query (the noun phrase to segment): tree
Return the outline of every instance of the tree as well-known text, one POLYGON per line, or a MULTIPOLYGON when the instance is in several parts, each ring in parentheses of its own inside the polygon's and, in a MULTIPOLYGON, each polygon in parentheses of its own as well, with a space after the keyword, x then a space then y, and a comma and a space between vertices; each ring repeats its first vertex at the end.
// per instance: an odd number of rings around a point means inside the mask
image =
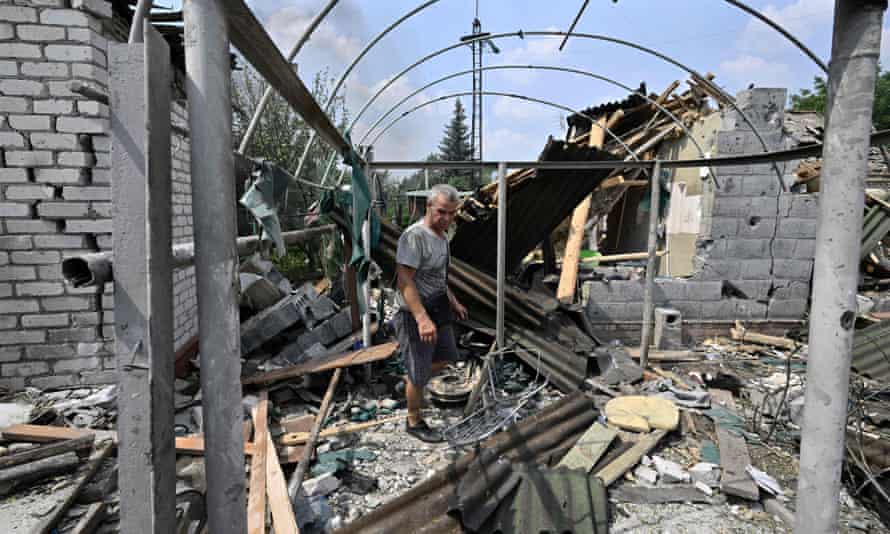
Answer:
MULTIPOLYGON (((443 137, 439 144, 439 153, 429 158, 447 161, 470 161, 473 156, 469 138, 469 129, 466 123, 467 117, 461 101, 457 99, 454 107, 453 116, 445 128, 443 137)), ((448 171, 442 172, 430 173, 430 184, 446 182, 460 189, 474 189, 477 185, 473 171, 448 171)))
MULTIPOLYGON (((814 111, 824 115, 827 102, 827 83, 825 77, 815 76, 812 89, 803 89, 790 97, 792 109, 796 111, 814 111)), ((874 107, 872 117, 874 125, 879 130, 890 128, 890 71, 881 71, 879 66, 876 82, 874 107)))

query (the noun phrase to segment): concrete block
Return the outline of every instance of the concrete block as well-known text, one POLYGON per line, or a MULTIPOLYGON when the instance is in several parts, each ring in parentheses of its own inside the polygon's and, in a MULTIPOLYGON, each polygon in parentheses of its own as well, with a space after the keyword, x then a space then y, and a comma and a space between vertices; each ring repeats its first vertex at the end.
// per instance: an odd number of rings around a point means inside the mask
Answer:
POLYGON ((267 341, 271 339, 285 329, 301 321, 301 312, 299 306, 300 299, 305 298, 302 293, 284 298, 273 306, 262 311, 241 325, 241 348, 243 353, 247 354, 254 350, 267 341))
POLYGON ((77 9, 85 11, 99 17, 106 18, 111 18, 112 14, 112 10, 111 3, 104 0, 71 0, 71 7, 77 9))
POLYGON ((59 219, 85 217, 89 217, 92 213, 90 209, 89 203, 83 202, 43 202, 37 207, 39 216, 45 218, 54 219, 59 219))
POLYGON ((18 317, 14 315, 0 315, 0 330, 9 330, 14 329, 18 327, 18 317))
POLYGON ((629 321, 642 321, 642 302, 612 303, 598 303, 592 300, 590 300, 586 309, 586 313, 592 322, 629 321))
POLYGON ((48 360, 72 357, 76 356, 76 352, 74 346, 69 344, 60 344, 58 345, 44 344, 42 345, 26 347, 26 358, 30 360, 48 360))
POLYGON ((60 327, 64 327, 69 325, 69 318, 67 313, 57 313, 58 314, 23 315, 21 318, 22 327, 27 328, 37 328, 60 327))
POLYGON ((17 296, 56 296, 64 294, 64 285, 60 282, 27 282, 23 283, 17 283, 15 288, 17 296))
POLYGON ((802 319, 808 310, 808 299, 797 299, 785 300, 773 298, 769 300, 768 319, 802 319))
POLYGON ((4 169, 0 169, 0 184, 5 183, 22 183, 28 181, 28 173, 26 169, 20 168, 6 168, 4 169))
POLYGON ((22 63, 21 68, 21 73, 23 76, 40 78, 58 78, 67 79, 70 75, 68 64, 64 63, 41 62, 39 63, 22 63))
POLYGON ((789 217, 807 219, 817 219, 819 214, 818 194, 787 193, 780 196, 780 211, 785 217, 789 217))
POLYGON ((62 191, 62 197, 66 200, 110 201, 112 189, 110 187, 98 186, 86 186, 82 187, 76 186, 64 187, 62 191))
POLYGON ((710 236, 713 238, 719 238, 734 237, 739 230, 741 218, 735 217, 714 217, 711 219, 710 232, 710 236))
POLYGON ((742 264, 748 262, 741 262, 737 260, 728 260, 717 259, 713 260, 707 260, 702 266, 698 278, 705 280, 714 280, 735 279, 739 278, 741 274, 742 264))
POLYGON ((44 52, 47 58, 52 61, 75 62, 91 62, 100 65, 104 65, 106 60, 103 52, 89 45, 75 45, 71 44, 55 45, 45 45, 44 52))
POLYGON ((72 375, 57 375, 55 376, 44 376, 31 378, 28 383, 33 387, 43 390, 47 390, 77 385, 79 382, 76 376, 72 375))
MULTIPOLYGON (((79 148, 78 140, 76 135, 72 134, 44 133, 33 133, 29 135, 33 149, 60 150, 75 150, 79 148)), ((50 117, 43 117, 48 122, 50 117)))
POLYGON ((39 114, 61 115, 73 113, 74 108, 74 101, 70 100, 50 99, 46 99, 44 100, 35 100, 33 103, 33 112, 39 114))
MULTIPOLYGON (((5 113, 24 113, 29 111, 30 104, 30 100, 22 97, 4 96, 0 96, 0 112, 5 113)), ((43 85, 38 82, 31 82, 39 85, 38 86, 42 91, 43 85)))
POLYGON ((15 132, 0 131, 0 147, 8 149, 11 148, 25 148, 25 139, 23 135, 15 132))
POLYGON ((65 233, 73 234, 74 233, 100 233, 111 234, 113 228, 112 219, 90 220, 69 219, 65 221, 65 233))
POLYGON ((793 259, 804 260, 813 260, 815 256, 816 243, 816 239, 799 239, 795 241, 793 259))
POLYGON ((771 249, 771 254, 774 259, 794 259, 794 253, 798 240, 789 238, 777 238, 772 240, 771 249))
POLYGON ((108 117, 110 113, 110 109, 109 106, 95 101, 78 101, 77 106, 80 113, 84 115, 102 117, 108 117))
POLYGON ((109 120, 104 118, 70 117, 58 117, 56 124, 56 129, 60 132, 83 133, 104 133, 110 131, 110 127, 109 120))
POLYGON ((781 280, 791 280, 808 281, 812 278, 813 261, 809 260, 797 260, 777 259, 774 263, 773 273, 775 278, 781 280))
POLYGON ((302 488, 307 497, 313 497, 327 495, 337 490, 340 486, 340 480, 335 477, 333 473, 325 473, 322 475, 302 482, 302 488))
POLYGON ((0 313, 6 314, 27 313, 32 313, 40 311, 36 299, 5 299, 0 302, 0 313))
POLYGON ((17 264, 29 265, 36 264, 58 264, 61 260, 61 254, 57 251, 15 251, 11 253, 12 263, 17 264))
POLYGON ((769 257, 769 240, 763 239, 736 239, 727 241, 725 254, 727 258, 748 259, 757 259, 769 257))
MULTIPOLYGON (((717 132, 717 155, 723 156, 728 155, 749 154, 764 151, 764 146, 753 131, 737 130, 731 131, 723 131, 717 132)), ((782 147, 782 131, 775 129, 761 132, 761 136, 768 149, 775 150, 782 147)))
POLYGON ((811 290, 808 282, 796 281, 787 281, 775 280, 774 287, 772 295, 774 299, 781 300, 790 300, 801 299, 805 300, 809 298, 811 290))
MULTIPOLYGON (((680 300, 685 298, 686 292, 687 281, 682 279, 662 278, 655 278, 656 293, 661 292, 657 299, 653 296, 654 300, 665 301, 680 300)), ((640 282, 641 288, 644 293, 644 286, 640 282)))
POLYGON ((11 283, 0 283, 0 298, 6 298, 12 296, 13 292, 13 287, 11 283))
POLYGON ((57 233, 59 230, 58 222, 46 220, 20 220, 8 219, 6 222, 6 230, 8 234, 28 234, 57 233))
MULTIPOLYGON (((2 266, 0 269, 0 281, 21 281, 36 280, 36 269, 32 266, 2 266)), ((0 306, 5 308, 6 302, 5 300, 0 306)))
POLYGON ((8 23, 4 22, 0 24, 0 40, 9 40, 15 38, 15 25, 8 23))
POLYGON ((748 259, 735 262, 739 267, 739 271, 738 276, 724 278, 731 280, 735 279, 744 280, 762 280, 772 278, 773 266, 773 260, 769 259, 748 259))
POLYGON ((743 189, 743 177, 735 174, 721 172, 718 174, 720 186, 718 194, 722 197, 744 196, 743 189))
POLYGON ((734 302, 736 319, 762 319, 766 318, 767 310, 767 304, 751 300, 737 299, 730 299, 734 302))
POLYGON ((670 308, 655 308, 654 313, 655 320, 654 329, 654 345, 656 349, 663 350, 681 349, 685 347, 683 342, 682 325, 683 315, 678 309, 670 308))
MULTIPOLYGON (((94 166, 96 161, 94 153, 89 152, 59 152, 57 155, 57 163, 61 166, 86 168, 94 166)), ((77 182, 81 184, 86 182, 77 182)))
POLYGON ((13 362, 18 361, 21 359, 23 352, 23 347, 8 347, 0 349, 0 362, 5 363, 13 362))
POLYGON ((714 204, 712 210, 712 216, 716 218, 719 217, 730 217, 734 218, 741 217, 748 217, 751 213, 751 200, 747 197, 731 197, 717 196, 714 200, 714 204))
POLYGON ((50 200, 54 198, 55 194, 55 188, 49 186, 37 185, 11 185, 6 188, 5 194, 6 200, 50 200))
POLYGON ((26 203, 0 202, 0 217, 29 217, 31 213, 31 207, 26 203))
POLYGON ((102 51, 106 51, 108 47, 108 40, 91 28, 68 28, 68 41, 76 41, 89 44, 94 47, 102 51))
POLYGON ((741 219, 739 225, 738 236, 744 238, 772 238, 776 232, 776 219, 773 217, 750 216, 741 219))
POLYGON ((90 27, 91 17, 82 11, 71 9, 46 9, 40 13, 40 21, 42 24, 53 25, 90 27))
POLYGON ((682 315, 686 320, 702 318, 702 301, 682 300, 672 300, 667 304, 680 311, 682 315))
POLYGON ((725 281, 724 284, 727 295, 750 300, 764 300, 768 298, 773 287, 773 280, 732 280, 730 281, 725 281))
POLYGON ((27 377, 45 374, 49 372, 49 367, 47 363, 43 362, 21 362, 19 363, 10 363, 0 365, 0 371, 4 377, 27 377))
POLYGON ((0 250, 28 250, 32 248, 32 240, 30 236, 0 236, 0 250))
POLYGON ((785 104, 788 90, 772 88, 757 88, 739 92, 736 97, 736 105, 744 111, 747 121, 737 110, 729 109, 724 112, 722 126, 723 130, 751 130, 751 124, 759 130, 774 130, 782 127, 783 121, 785 104))
POLYGON ((687 280, 684 299, 690 301, 712 301, 721 299, 722 289, 722 284, 718 281, 709 281, 687 280))
POLYGON ((10 115, 8 118, 10 126, 17 130, 46 130, 50 129, 50 117, 43 115, 10 115))
POLYGON ((45 167, 53 165, 53 155, 51 151, 36 150, 34 151, 5 151, 5 157, 6 165, 12 167, 45 167))
POLYGON ((65 40, 66 36, 66 31, 64 27, 39 25, 20 24, 16 28, 19 40, 25 41, 48 42, 65 40))
POLYGON ((54 168, 50 169, 34 169, 35 182, 63 185, 79 185, 88 183, 88 175, 86 171, 82 169, 62 169, 54 168))
POLYGON ((643 375, 643 369, 635 363, 627 352, 623 347, 607 346, 603 346, 595 349, 594 354, 599 372, 599 379, 609 385, 615 385, 623 383, 632 383, 641 379, 643 375))
POLYGON ((83 311, 91 309, 92 303, 95 297, 79 296, 66 296, 62 297, 51 297, 42 299, 42 303, 44 310, 51 312, 64 311, 83 311))
POLYGON ((32 7, 28 7, 19 5, 5 4, 7 5, 0 5, 0 20, 7 22, 16 22, 21 23, 38 22, 37 10, 32 7))
MULTIPOLYGON (((7 97, 16 96, 41 97, 45 95, 47 91, 47 85, 39 81, 10 79, 0 80, 0 93, 7 97)), ((20 107, 7 101, 7 102, 7 106, 12 107, 20 107)), ((3 55, 2 44, 0 42, 0 56, 3 55)), ((38 45, 30 45, 35 47, 38 45)))
POLYGON ((745 176, 742 180, 742 190, 744 195, 753 196, 769 196, 774 203, 774 206, 777 206, 775 197, 782 191, 781 185, 776 177, 775 173, 767 174, 745 176))
POLYGON ((777 233, 777 237, 788 238, 811 239, 815 239, 817 227, 817 220, 800 218, 788 217, 779 220, 779 225, 777 233))

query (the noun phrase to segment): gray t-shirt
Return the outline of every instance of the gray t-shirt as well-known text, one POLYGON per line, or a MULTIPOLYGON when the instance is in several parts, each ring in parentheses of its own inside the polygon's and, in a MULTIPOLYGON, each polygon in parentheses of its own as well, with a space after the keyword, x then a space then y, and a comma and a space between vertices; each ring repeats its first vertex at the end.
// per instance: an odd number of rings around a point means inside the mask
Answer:
MULTIPOLYGON (((440 237, 421 220, 408 227, 403 233, 398 242, 396 257, 396 263, 416 269, 414 281, 421 298, 426 299, 437 294, 444 293, 447 289, 447 272, 449 253, 449 245, 447 237, 440 237)), ((397 292, 397 302, 401 310, 408 308, 400 292, 397 292)))

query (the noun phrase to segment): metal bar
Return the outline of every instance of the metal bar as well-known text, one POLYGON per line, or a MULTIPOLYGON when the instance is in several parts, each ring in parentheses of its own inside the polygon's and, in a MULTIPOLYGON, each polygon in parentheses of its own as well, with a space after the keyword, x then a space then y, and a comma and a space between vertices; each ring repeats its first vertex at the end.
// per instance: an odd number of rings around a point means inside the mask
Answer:
POLYGON ((650 176, 650 209, 648 243, 648 252, 645 285, 640 354, 640 365, 643 369, 647 368, 649 349, 652 337, 654 306, 653 301, 654 283, 657 258, 657 249, 658 241, 657 230, 660 211, 660 180, 661 164, 660 160, 656 160, 650 176))
POLYGON ((809 331, 810 352, 807 368, 807 384, 803 419, 795 533, 800 534, 825 534, 838 532, 839 496, 845 449, 845 436, 854 327, 857 311, 856 298, 859 266, 856 260, 861 244, 865 181, 868 171, 869 147, 867 141, 870 132, 881 38, 882 19, 887 0, 836 0, 828 99, 823 164, 823 189, 820 200, 809 331))
POLYGON ((151 9, 152 5, 152 0, 138 0, 132 19, 128 39, 128 43, 134 44, 143 42, 144 38, 143 23, 151 9))
MULTIPOLYGON (((101 252, 65 258, 62 263, 62 274, 66 282, 76 287, 85 287, 101 285, 114 279, 113 271, 114 261, 112 252, 101 252)), ((331 224, 318 227, 281 233, 285 245, 293 245, 336 230, 336 225, 331 224)), ((174 268, 188 267, 194 264, 195 252, 194 242, 176 244, 172 248, 172 262, 174 268)), ((246 256, 260 250, 261 240, 257 235, 240 237, 236 241, 236 247, 239 256, 246 256)))
MULTIPOLYGON (((388 26, 370 41, 358 54, 344 71, 332 89, 324 108, 325 114, 330 111, 339 91, 343 85, 346 79, 365 55, 386 35, 411 17, 438 2, 440 0, 428 0, 408 12, 388 26)), ((307 142, 297 167, 294 171, 295 177, 300 177, 306 160, 310 151, 314 144, 316 137, 316 130, 313 130, 307 142)))
POLYGON ((352 150, 351 145, 345 137, 336 127, 295 72, 292 66, 281 54, 269 35, 243 0, 219 0, 229 24, 229 30, 232 43, 254 67, 259 73, 322 138, 342 154, 352 150))
POLYGON ((498 166, 498 206, 497 221, 498 225, 497 275, 496 323, 496 338, 498 350, 504 350, 505 346, 504 327, 505 312, 504 305, 504 295, 506 280, 506 265, 507 197, 506 165, 501 162, 498 166))
MULTIPOLYGON (((240 334, 237 256, 235 244, 236 230, 234 167, 232 144, 230 80, 229 30, 241 32, 241 36, 255 34, 253 22, 268 40, 266 33, 248 10, 247 17, 232 19, 233 4, 244 5, 235 0, 186 0, 184 4, 186 79, 191 137, 191 179, 194 223, 202 402, 204 418, 205 458, 207 481, 206 505, 209 532, 222 533, 246 533, 246 504, 240 373, 240 334), (227 23, 226 10, 233 24, 227 23)), ((265 45, 257 41, 252 49, 241 43, 248 59, 257 49, 269 57, 273 52, 283 61, 270 41, 265 45)), ((257 69, 269 79, 268 68, 257 69)), ((269 81, 280 85, 284 80, 269 81)))
MULTIPOLYGON (((791 161, 803 158, 821 156, 823 144, 815 143, 807 146, 792 149, 753 154, 712 158, 707 160, 709 166, 714 167, 761 164, 765 163, 791 161)), ((513 160, 505 162, 508 169, 519 169, 530 168, 554 170, 577 170, 627 168, 652 168, 654 161, 625 162, 595 161, 530 161, 513 160)), ((380 160, 372 163, 371 168, 379 170, 397 170, 436 169, 459 170, 485 168, 494 169, 499 165, 499 161, 468 162, 456 161, 394 161, 380 160)), ((698 159, 692 160, 661 160, 662 168, 692 168, 701 167, 703 162, 698 159)), ((890 129, 872 133, 870 144, 874 146, 890 143, 890 129)))
MULTIPOLYGON (((329 0, 327 4, 316 15, 303 32, 288 54, 286 59, 290 64, 299 53, 303 46, 310 38, 318 26, 326 17, 331 10, 335 7, 339 0, 329 0)), ((248 147, 258 125, 260 117, 271 99, 274 89, 270 84, 265 90, 249 123, 238 149, 238 154, 244 154, 248 147)))
POLYGON ((569 28, 566 33, 559 47, 559 51, 562 52, 566 44, 571 33, 575 28, 587 6, 590 0, 584 0, 581 6, 569 28))
POLYGON ((147 20, 142 28, 146 35, 136 44, 118 44, 110 47, 112 66, 110 84, 115 119, 112 123, 112 146, 115 183, 113 190, 114 249, 120 257, 123 268, 113 287, 117 302, 115 309, 115 350, 118 362, 118 387, 127 394, 119 396, 120 482, 121 497, 120 516, 121 530, 129 532, 167 533, 175 530, 175 447, 173 431, 174 366, 171 201, 170 89, 171 75, 168 44, 147 20))
MULTIPOLYGON (((486 96, 499 96, 527 101, 540 104, 545 105, 580 115, 590 120, 592 127, 595 126, 601 129, 630 154, 634 160, 638 160, 635 151, 630 148, 626 143, 611 130, 605 126, 597 123, 597 119, 584 113, 551 101, 527 96, 520 94, 510 93, 495 91, 478 91, 474 94, 480 94, 486 96)), ((473 95, 473 92, 460 92, 440 96, 417 105, 402 114, 389 123, 371 140, 370 144, 375 145, 381 136, 382 136, 392 127, 404 117, 422 108, 433 104, 437 102, 457 97, 473 95)), ((358 143, 362 144, 370 132, 367 132, 358 143)))

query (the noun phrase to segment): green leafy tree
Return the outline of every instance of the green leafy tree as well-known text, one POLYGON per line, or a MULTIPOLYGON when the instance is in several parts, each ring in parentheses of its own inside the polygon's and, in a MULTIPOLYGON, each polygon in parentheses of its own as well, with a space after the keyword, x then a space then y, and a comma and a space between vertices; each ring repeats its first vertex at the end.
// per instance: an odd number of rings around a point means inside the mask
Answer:
MULTIPOLYGON (((792 109, 796 111, 814 111, 824 115, 827 103, 827 82, 825 78, 818 76, 814 78, 812 90, 805 88, 790 97, 792 109)), ((883 71, 879 70, 876 82, 874 108, 872 118, 875 127, 880 130, 890 128, 890 71, 883 71)))

